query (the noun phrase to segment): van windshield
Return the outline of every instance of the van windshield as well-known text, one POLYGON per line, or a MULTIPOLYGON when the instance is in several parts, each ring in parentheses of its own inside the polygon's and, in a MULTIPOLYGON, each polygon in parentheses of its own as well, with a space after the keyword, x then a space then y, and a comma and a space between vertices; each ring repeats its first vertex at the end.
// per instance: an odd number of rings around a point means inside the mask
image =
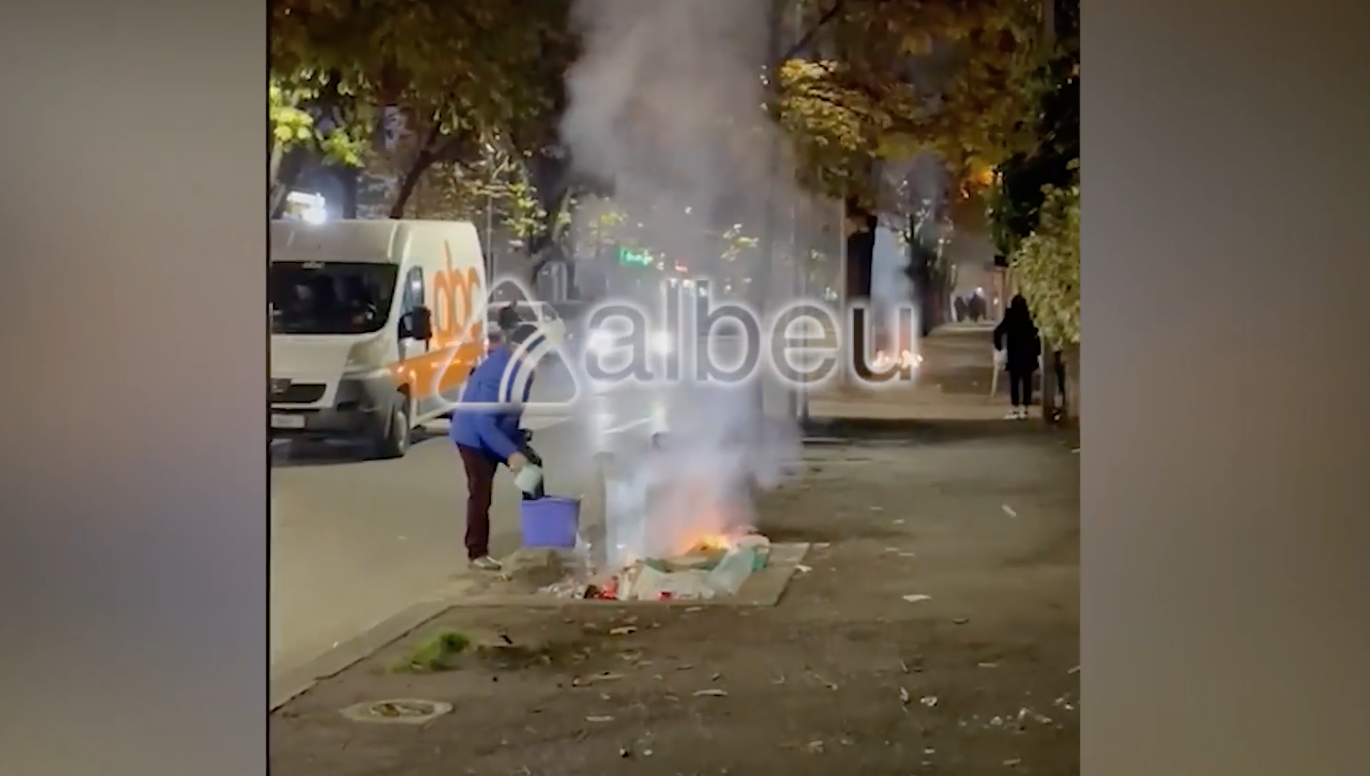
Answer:
POLYGON ((379 331, 388 319, 395 292, 399 268, 392 264, 348 262, 274 262, 269 265, 268 289, 272 318, 272 332, 282 334, 364 334, 379 331))

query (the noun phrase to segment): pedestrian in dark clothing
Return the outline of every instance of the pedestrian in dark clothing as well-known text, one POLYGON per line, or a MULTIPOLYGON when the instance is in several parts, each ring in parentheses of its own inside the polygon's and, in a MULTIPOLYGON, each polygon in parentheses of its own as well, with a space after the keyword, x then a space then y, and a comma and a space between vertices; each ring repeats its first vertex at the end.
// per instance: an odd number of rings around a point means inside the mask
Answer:
POLYGON ((954 315, 957 322, 966 322, 969 316, 968 305, 966 298, 962 296, 957 296, 954 300, 954 315))
POLYGON ((968 308, 971 320, 975 322, 982 321, 986 315, 986 303, 984 297, 978 293, 973 293, 968 302, 968 308))
POLYGON ((505 332, 503 340, 472 372, 463 389, 461 400, 453 412, 449 436, 458 448, 467 477, 468 487, 465 544, 472 567, 484 570, 499 570, 500 564, 489 556, 490 510, 497 467, 502 463, 515 473, 530 464, 540 467, 540 460, 528 445, 531 435, 520 427, 522 409, 531 392, 533 364, 523 354, 533 349, 520 347, 538 336, 536 326, 524 324, 505 332))
POLYGON ((1014 295, 1004 317, 994 330, 992 337, 997 359, 1009 375, 1012 409, 1007 417, 1011 419, 1026 419, 1031 401, 1033 376, 1039 367, 1041 352, 1040 338, 1023 295, 1014 295))

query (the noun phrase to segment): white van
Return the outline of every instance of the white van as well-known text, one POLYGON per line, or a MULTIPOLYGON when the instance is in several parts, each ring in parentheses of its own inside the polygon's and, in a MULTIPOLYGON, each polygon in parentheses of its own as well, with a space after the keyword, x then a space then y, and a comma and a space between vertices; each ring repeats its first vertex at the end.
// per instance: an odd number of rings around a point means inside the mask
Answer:
POLYGON ((345 220, 316 224, 277 220, 270 224, 269 297, 271 312, 270 371, 271 437, 345 441, 365 446, 371 458, 398 458, 408 452, 412 428, 446 414, 475 363, 486 354, 486 277, 476 228, 468 222, 381 220, 345 220))

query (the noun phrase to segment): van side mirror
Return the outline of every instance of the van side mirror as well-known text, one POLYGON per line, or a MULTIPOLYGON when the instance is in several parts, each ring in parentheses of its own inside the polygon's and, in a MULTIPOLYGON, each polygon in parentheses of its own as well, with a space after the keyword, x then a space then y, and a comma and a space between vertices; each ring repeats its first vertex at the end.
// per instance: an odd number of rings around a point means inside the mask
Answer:
POLYGON ((400 334, 402 338, 413 339, 427 342, 433 338, 432 321, 432 313, 428 308, 420 306, 413 309, 401 319, 401 329, 400 334))

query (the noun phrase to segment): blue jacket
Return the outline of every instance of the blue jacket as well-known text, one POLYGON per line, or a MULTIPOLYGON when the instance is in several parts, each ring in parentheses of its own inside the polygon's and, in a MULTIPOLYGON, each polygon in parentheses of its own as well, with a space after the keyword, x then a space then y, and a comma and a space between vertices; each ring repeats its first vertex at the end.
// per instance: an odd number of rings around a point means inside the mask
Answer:
POLYGON ((523 404, 527 402, 531 391, 533 374, 530 367, 515 360, 512 346, 502 345, 492 350, 470 375, 463 388, 460 401, 453 411, 449 436, 456 445, 483 452, 501 461, 507 461, 510 455, 523 449, 523 437, 519 427, 523 404))

